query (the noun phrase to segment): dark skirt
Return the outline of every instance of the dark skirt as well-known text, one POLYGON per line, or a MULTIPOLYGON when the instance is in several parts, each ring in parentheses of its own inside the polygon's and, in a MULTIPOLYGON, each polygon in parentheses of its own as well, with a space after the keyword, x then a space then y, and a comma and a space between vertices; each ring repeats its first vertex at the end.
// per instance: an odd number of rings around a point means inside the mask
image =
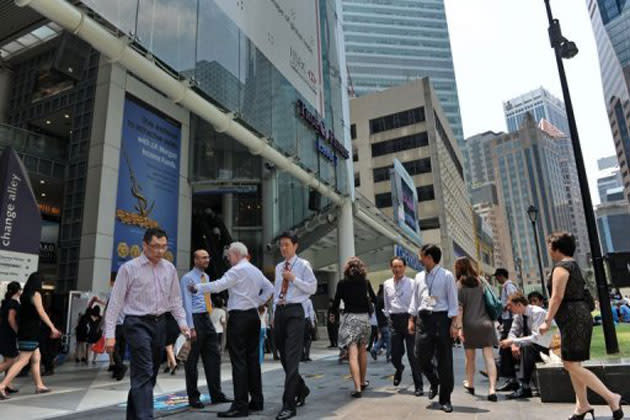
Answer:
POLYGON ((6 331, 0 331, 0 354, 5 358, 14 358, 18 356, 17 338, 15 333, 12 329, 10 332, 6 331))
POLYGON ((593 325, 593 320, 590 311, 586 302, 580 301, 574 302, 563 302, 560 307, 556 315, 555 319, 560 331, 561 339, 561 356, 563 361, 569 361, 578 362, 585 361, 590 359, 590 350, 593 325))

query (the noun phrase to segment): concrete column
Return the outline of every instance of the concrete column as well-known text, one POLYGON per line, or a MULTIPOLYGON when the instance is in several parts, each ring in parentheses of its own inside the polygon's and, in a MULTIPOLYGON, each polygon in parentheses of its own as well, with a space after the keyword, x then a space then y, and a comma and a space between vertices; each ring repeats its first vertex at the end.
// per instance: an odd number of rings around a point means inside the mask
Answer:
POLYGON ((267 274, 274 272, 276 262, 275 259, 275 253, 273 247, 271 249, 267 248, 267 244, 271 244, 278 225, 278 220, 277 179, 277 170, 272 166, 268 166, 263 163, 262 190, 262 206, 263 228, 263 245, 265 246, 263 260, 263 272, 267 274))
POLYGON ((331 278, 328 289, 330 297, 334 297, 338 281, 342 276, 343 267, 348 258, 355 256, 354 228, 353 211, 352 203, 348 198, 340 208, 338 212, 338 223, 337 232, 338 236, 337 240, 339 260, 339 274, 338 278, 334 279, 331 278))

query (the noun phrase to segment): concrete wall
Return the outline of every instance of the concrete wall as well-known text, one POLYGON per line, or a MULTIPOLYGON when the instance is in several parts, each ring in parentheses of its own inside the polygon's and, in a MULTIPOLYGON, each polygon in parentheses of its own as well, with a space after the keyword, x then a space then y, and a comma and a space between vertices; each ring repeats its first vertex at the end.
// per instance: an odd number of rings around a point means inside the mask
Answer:
POLYGON ((192 202, 192 194, 188 176, 190 124, 190 116, 189 112, 129 74, 121 67, 101 58, 95 98, 94 120, 89 152, 86 197, 83 218, 79 267, 78 289, 99 292, 109 290, 114 227, 124 103, 125 96, 127 92, 133 95, 181 123, 180 177, 177 250, 177 267, 180 275, 189 270, 192 202))
POLYGON ((5 123, 7 119, 6 119, 7 111, 8 101, 11 96, 10 94, 12 74, 8 68, 0 67, 0 123, 5 123))

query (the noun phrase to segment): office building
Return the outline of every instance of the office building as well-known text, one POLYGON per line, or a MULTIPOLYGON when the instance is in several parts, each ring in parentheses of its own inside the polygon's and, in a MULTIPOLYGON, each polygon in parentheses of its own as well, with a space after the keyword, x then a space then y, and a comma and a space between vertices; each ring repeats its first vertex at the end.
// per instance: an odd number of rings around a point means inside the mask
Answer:
POLYGON ((494 242, 491 228, 481 215, 474 213, 475 240, 476 256, 480 275, 489 280, 496 270, 494 251, 494 242))
POLYGON ((459 146, 463 149, 463 133, 448 26, 445 11, 444 0, 391 0, 387 1, 369 0, 342 0, 343 10, 343 26, 348 70, 351 81, 351 88, 357 96, 379 91, 394 86, 406 84, 417 78, 429 77, 459 146))
POLYGON ((355 183, 358 192, 372 202, 386 214, 392 214, 392 189, 389 172, 395 158, 401 162, 415 183, 418 199, 417 211, 423 243, 439 243, 444 251, 444 266, 451 267, 456 257, 463 256, 475 257, 474 221, 472 211, 466 188, 461 154, 429 78, 422 78, 405 85, 351 99, 350 105, 353 157, 355 161, 355 183))
POLYGON ((542 87, 534 90, 504 102, 503 106, 508 132, 513 132, 518 131, 527 113, 531 114, 536 122, 545 119, 566 134, 570 133, 569 132, 568 122, 564 103, 542 87))
POLYGON ((503 132, 498 132, 489 131, 465 138, 465 147, 463 151, 465 158, 465 162, 468 167, 467 170, 468 177, 467 182, 472 192, 477 187, 489 183, 495 183, 495 170, 492 159, 492 151, 491 146, 494 139, 504 134, 503 132))
POLYGON ((599 171, 597 179, 598 192, 600 203, 604 203, 618 200, 624 198, 623 191, 623 182, 617 156, 611 156, 604 158, 598 159, 598 167, 599 171))
POLYGON ((604 254, 615 252, 630 252, 630 206, 626 200, 616 200, 618 201, 606 202, 601 204, 596 207, 596 216, 602 252, 604 254))
POLYGON ((586 0, 588 11, 590 17, 598 53, 602 86, 604 95, 604 103, 608 116, 622 178, 625 199, 630 201, 630 95, 629 91, 630 81, 630 47, 627 42, 630 37, 630 3, 624 0, 586 0))

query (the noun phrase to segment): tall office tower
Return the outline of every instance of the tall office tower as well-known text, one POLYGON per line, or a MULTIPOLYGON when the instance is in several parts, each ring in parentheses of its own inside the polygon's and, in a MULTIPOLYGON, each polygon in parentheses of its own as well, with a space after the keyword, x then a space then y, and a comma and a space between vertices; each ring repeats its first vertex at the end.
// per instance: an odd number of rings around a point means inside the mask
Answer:
POLYGON ((619 166, 617 156, 611 156, 599 159, 598 160, 598 167, 599 171, 597 179, 597 183, 600 202, 603 203, 620 200, 624 200, 623 191, 623 183, 619 166))
POLYGON ((600 70, 604 94, 604 101, 608 115, 622 177, 625 198, 630 202, 630 174, 629 170, 630 160, 630 116, 630 95, 629 91, 630 79, 630 26, 630 3, 625 0, 586 0, 596 42, 600 65, 600 70))
POLYGON ((428 76, 430 79, 460 148, 463 149, 463 132, 448 28, 443 0, 390 0, 386 2, 379 0, 342 0, 346 59, 348 70, 354 91, 357 96, 382 90, 394 86, 407 84, 412 80, 428 76))
POLYGON ((504 102, 503 105, 508 131, 513 132, 518 131, 524 118, 527 113, 531 113, 535 121, 538 122, 542 119, 545 119, 558 128, 565 134, 569 134, 568 122, 564 103, 542 87, 504 102))

